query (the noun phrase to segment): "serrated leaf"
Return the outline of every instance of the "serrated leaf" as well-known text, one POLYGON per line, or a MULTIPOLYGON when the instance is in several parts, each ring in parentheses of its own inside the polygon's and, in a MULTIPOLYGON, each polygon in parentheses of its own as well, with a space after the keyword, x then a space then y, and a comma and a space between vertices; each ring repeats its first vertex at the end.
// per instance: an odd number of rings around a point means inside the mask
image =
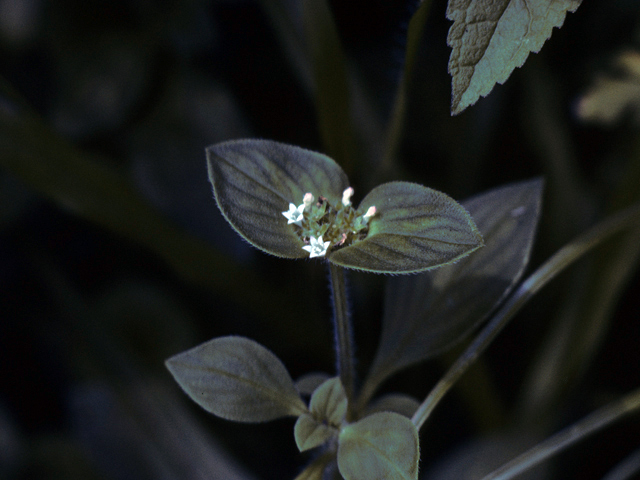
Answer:
POLYGON ((468 335, 507 295, 521 276, 528 261, 539 217, 543 184, 542 180, 536 179, 498 188, 462 202, 474 218, 485 239, 485 246, 477 252, 453 265, 437 270, 413 276, 389 278, 386 289, 381 341, 369 375, 363 387, 363 395, 368 396, 391 374, 411 364, 424 360, 445 350, 468 335))
POLYGON ((493 88, 496 83, 504 83, 515 68, 523 65, 530 52, 539 52, 544 43, 550 36, 554 27, 561 27, 567 12, 574 12, 583 0, 449 0, 446 17, 454 22, 450 29, 447 40, 452 49, 449 64, 449 71, 452 76, 452 114, 457 114, 476 102, 480 96, 486 96, 493 88))
POLYGON ((244 422, 262 422, 285 416, 298 416, 307 412, 307 408, 295 389, 293 382, 282 362, 270 351, 253 340, 236 336, 228 336, 211 340, 167 360, 166 365, 181 388, 197 403, 206 410, 222 418, 244 422))
POLYGON ((374 479, 387 480, 416 480, 418 476, 419 446, 417 429, 410 420, 403 416, 395 413, 385 412, 374 414, 343 428, 339 437, 338 458, 338 468, 345 480, 369 480, 374 479))
POLYGON ((602 76, 598 78, 585 94, 581 97, 577 105, 577 114, 581 121, 605 124, 612 124, 620 118, 624 113, 632 113, 636 123, 640 122, 640 52, 632 51, 626 51, 619 54, 616 58, 616 66, 622 70, 622 75, 618 77, 608 76, 602 76))
POLYGON ((329 261, 344 267, 379 273, 412 273, 427 270, 457 261, 482 246, 482 238, 469 214, 460 204, 445 194, 423 186, 407 182, 390 182, 374 188, 363 200, 357 210, 365 212, 371 206, 376 206, 377 214, 369 221, 369 231, 366 238, 345 248, 332 252, 328 257, 329 261))
POLYGON ((309 407, 310 413, 300 416, 294 428, 295 439, 299 449, 303 451, 320 445, 336 434, 345 417, 347 410, 347 398, 339 377, 326 380, 312 394, 309 407))
POLYGON ((303 243, 281 213, 289 208, 289 203, 301 204, 304 194, 309 192, 316 196, 322 195, 335 205, 341 200, 342 193, 348 186, 347 176, 330 157, 298 147, 266 140, 245 139, 225 142, 208 147, 206 151, 210 178, 217 203, 224 216, 238 233, 255 247, 274 255, 289 258, 306 258, 309 254, 302 249, 303 243))

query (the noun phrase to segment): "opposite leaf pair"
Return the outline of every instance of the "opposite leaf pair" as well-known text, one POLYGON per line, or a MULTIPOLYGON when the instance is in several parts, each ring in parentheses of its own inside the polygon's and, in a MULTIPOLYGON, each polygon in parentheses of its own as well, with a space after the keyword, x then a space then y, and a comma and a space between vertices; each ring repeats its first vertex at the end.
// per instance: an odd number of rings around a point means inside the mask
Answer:
POLYGON ((237 140, 214 145, 207 149, 209 175, 220 210, 236 231, 253 245, 267 253, 286 258, 300 258, 320 256, 339 266, 380 273, 409 273, 422 271, 457 261, 483 245, 482 237, 467 211, 450 197, 440 192, 409 182, 392 182, 375 187, 362 201, 357 209, 352 207, 350 198, 353 192, 342 169, 330 157, 297 147, 266 140, 237 140))
POLYGON ((314 389, 308 409, 282 362, 270 351, 253 340, 242 337, 231 336, 214 339, 169 359, 166 363, 177 382, 194 401, 207 411, 225 419, 246 422, 260 422, 287 416, 298 416, 294 431, 295 438, 300 452, 326 444, 329 452, 321 458, 325 464, 335 458, 342 476, 350 480, 377 478, 417 479, 419 452, 417 429, 409 419, 396 413, 388 412, 375 413, 352 423, 346 422, 347 400, 344 390, 338 378, 330 378, 314 389))

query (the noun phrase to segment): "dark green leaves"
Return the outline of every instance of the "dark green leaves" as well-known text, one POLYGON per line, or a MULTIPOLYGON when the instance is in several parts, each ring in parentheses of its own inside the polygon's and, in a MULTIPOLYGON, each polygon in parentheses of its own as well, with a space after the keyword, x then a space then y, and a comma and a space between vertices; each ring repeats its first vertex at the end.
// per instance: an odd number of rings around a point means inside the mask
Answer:
POLYGON ((330 255, 330 261, 342 266, 380 273, 410 273, 426 270, 456 261, 482 246, 482 238, 470 216, 464 208, 448 196, 442 193, 416 184, 405 182, 391 182, 374 188, 364 199, 359 207, 359 211, 366 211, 370 206, 375 206, 378 213, 370 222, 369 233, 365 239, 346 248, 336 251, 330 255))
POLYGON ((338 377, 326 381, 316 389, 311 398, 309 408, 311 413, 306 413, 300 416, 295 424, 294 433, 297 445, 300 451, 304 451, 313 448, 322 444, 337 433, 345 417, 347 409, 347 398, 343 387, 338 377))
POLYGON ((227 220, 250 243, 268 253, 289 258, 305 258, 309 256, 308 249, 324 235, 323 243, 327 243, 326 259, 343 267, 379 273, 414 273, 454 262, 482 246, 482 238, 470 216, 462 206, 443 193, 413 183, 393 182, 379 186, 367 195, 357 209, 341 203, 348 181, 342 169, 327 156, 292 146, 264 140, 237 140, 214 145, 207 149, 209 173, 218 205, 227 220), (319 221, 333 233, 329 237, 326 229, 319 233, 301 228, 302 223, 292 223, 295 217, 306 223, 315 203, 303 208, 303 199, 306 193, 312 193, 314 203, 323 197, 330 206, 325 209, 334 213, 319 221), (365 214, 371 207, 375 207, 375 215, 369 219, 365 214), (345 222, 339 220, 345 211, 352 220, 345 222), (289 211, 291 222, 282 214, 289 211))
POLYGON ((238 140, 217 144, 206 148, 209 176, 218 205, 224 216, 239 234, 257 248, 273 255, 290 258, 308 258, 308 253, 302 249, 303 243, 282 214, 291 203, 300 204, 305 193, 310 192, 316 197, 323 194, 330 202, 339 203, 344 189, 348 188, 348 180, 341 168, 329 157, 297 147, 266 140, 238 140))
POLYGON ((217 338, 168 359, 166 365, 178 383, 193 400, 206 410, 224 419, 246 422, 258 422, 270 420, 284 416, 297 416, 307 412, 306 406, 299 396, 285 367, 275 355, 255 341, 242 337, 230 336, 217 338))
POLYGON ((441 352, 460 340, 481 322, 508 293, 520 277, 528 261, 539 216, 543 182, 537 179, 492 190, 462 203, 475 220, 485 239, 485 247, 457 263, 435 271, 414 276, 390 278, 387 285, 381 342, 369 376, 363 388, 363 396, 369 397, 382 381, 397 370, 441 352))
POLYGON ((403 480, 415 480, 418 476, 419 446, 417 429, 409 419, 396 413, 385 412, 374 414, 343 428, 339 436, 338 465, 341 474, 347 480, 394 479, 403 480))

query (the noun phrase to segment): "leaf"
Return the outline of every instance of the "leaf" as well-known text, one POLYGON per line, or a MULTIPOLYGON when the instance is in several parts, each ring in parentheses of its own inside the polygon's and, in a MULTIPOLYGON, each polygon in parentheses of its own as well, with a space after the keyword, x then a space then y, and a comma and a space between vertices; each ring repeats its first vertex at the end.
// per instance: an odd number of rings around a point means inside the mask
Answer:
POLYGON ((332 252, 328 257, 329 261, 340 266, 379 273, 412 273, 430 269, 457 261, 482 246, 483 240, 471 217, 461 205, 445 194, 423 186, 406 182, 390 182, 374 188, 363 200, 357 210, 363 212, 372 206, 376 206, 377 214, 369 221, 369 231, 366 238, 347 247, 332 252))
POLYGON ((329 452, 317 458, 300 473, 294 480, 323 480, 325 470, 330 462, 335 458, 335 453, 329 452))
POLYGON ((446 17, 454 22, 449 31, 447 41, 452 50, 449 62, 449 71, 452 76, 452 114, 457 114, 490 92, 496 83, 504 83, 515 68, 523 65, 530 52, 539 52, 543 44, 550 36, 553 28, 562 26, 567 12, 574 12, 583 0, 449 0, 446 17))
POLYGON ((314 372, 300 376, 295 382, 295 386, 298 391, 301 395, 312 395, 313 393, 320 385, 331 377, 328 373, 322 372, 314 372))
POLYGON ((279 359, 267 349, 253 340, 236 336, 228 336, 211 340, 167 360, 166 365, 182 389, 197 403, 206 410, 224 419, 246 422, 262 422, 289 415, 298 416, 307 412, 306 406, 299 396, 286 369, 279 359))
POLYGON ((420 406, 420 402, 413 397, 405 394, 396 393, 385 395, 377 399, 371 404, 367 410, 368 415, 379 412, 392 412, 397 413, 406 417, 411 418, 420 406))
POLYGON ((470 199, 463 203, 475 220, 485 239, 485 247, 457 263, 435 271, 408 277, 395 277, 387 281, 381 341, 369 375, 363 387, 361 402, 366 402, 373 392, 389 375, 411 364, 424 360, 445 350, 468 335, 507 295, 521 276, 528 261, 539 217, 543 183, 539 178, 498 188, 470 199))
POLYGON ((418 475, 419 447, 417 429, 409 419, 396 413, 385 412, 374 414, 343 428, 339 436, 338 459, 338 467, 345 480, 365 480, 378 479, 382 480, 411 479, 417 479, 418 475))
POLYGON ((224 216, 236 231, 251 244, 267 253, 286 258, 306 258, 309 254, 302 249, 303 243, 281 213, 289 208, 289 203, 301 204, 304 194, 309 192, 316 196, 322 195, 335 205, 341 200, 342 193, 348 186, 347 177, 340 167, 330 158, 322 154, 272 141, 247 139, 224 142, 208 147, 206 151, 210 178, 217 203, 224 216))
POLYGON ((302 451, 319 446, 335 435, 344 420, 347 410, 347 397, 339 378, 335 377, 326 381, 315 390, 310 401, 310 414, 305 414, 299 417, 294 429, 294 434, 298 448, 302 451))
POLYGON ((577 115, 583 121, 610 125, 617 121, 624 113, 632 113, 636 123, 640 123, 640 52, 634 51, 624 51, 617 56, 615 64, 620 69, 622 74, 616 77, 610 76, 603 76, 597 79, 589 89, 580 99, 577 105, 577 115))

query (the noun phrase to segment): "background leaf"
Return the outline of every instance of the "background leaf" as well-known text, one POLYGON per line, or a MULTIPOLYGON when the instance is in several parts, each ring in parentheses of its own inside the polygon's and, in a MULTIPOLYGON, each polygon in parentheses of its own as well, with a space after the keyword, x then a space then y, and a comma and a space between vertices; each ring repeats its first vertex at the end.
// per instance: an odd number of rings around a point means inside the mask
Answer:
POLYGON ((338 452, 338 466, 340 472, 346 480, 394 479, 417 479, 418 475, 419 447, 417 430, 411 421, 405 417, 396 413, 384 412, 374 414, 344 428, 340 434, 338 452))
POLYGON ((449 64, 449 71, 452 76, 452 114, 457 114, 476 102, 480 96, 486 96, 496 83, 504 83, 515 68, 523 65, 530 52, 538 52, 546 40, 550 37, 552 29, 562 25, 567 12, 575 12, 582 0, 538 0, 531 2, 516 0, 449 0, 446 17, 454 22, 450 29, 447 40, 452 49, 449 64))
POLYGON ((387 283, 381 340, 371 371, 363 388, 361 402, 365 403, 380 383, 397 370, 440 353, 462 339, 476 327, 509 292, 520 277, 528 261, 539 217, 543 183, 540 178, 495 189, 463 202, 473 217, 485 240, 485 247, 457 263, 435 271, 414 276, 390 278, 387 283))
POLYGON ((463 207, 450 197, 445 194, 423 186, 407 182, 390 182, 374 188, 363 200, 358 209, 364 213, 370 206, 375 206, 378 213, 370 221, 369 233, 365 239, 350 246, 331 253, 328 258, 332 262, 341 266, 379 273, 412 273, 426 270, 454 262, 474 251, 482 245, 482 238, 471 217, 463 207))
POLYGON ((289 415, 297 416, 307 412, 306 406, 300 398, 286 369, 277 357, 263 346, 252 340, 243 337, 229 336, 211 340, 167 360, 166 365, 182 389, 197 403, 206 410, 224 419, 246 422, 257 422, 266 421, 289 415))
POLYGON ((316 197, 322 195, 335 205, 341 200, 342 193, 348 186, 347 176, 334 161, 325 155, 300 148, 272 141, 247 139, 225 142, 208 147, 207 156, 209 175, 218 205, 224 216, 239 234, 257 248, 274 255, 290 258, 306 258, 309 254, 302 249, 303 244, 291 226, 281 212, 288 210, 289 203, 301 204, 305 193, 310 192, 316 197))

